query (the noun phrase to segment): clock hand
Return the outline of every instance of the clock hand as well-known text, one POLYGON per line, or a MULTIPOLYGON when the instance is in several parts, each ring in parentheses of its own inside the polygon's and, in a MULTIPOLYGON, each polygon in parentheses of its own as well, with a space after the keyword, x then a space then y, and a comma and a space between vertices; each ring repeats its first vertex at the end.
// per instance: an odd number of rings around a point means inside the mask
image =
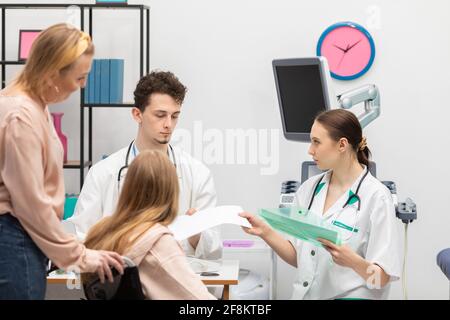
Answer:
POLYGON ((352 46, 348 47, 346 52, 353 48, 355 46, 363 40, 361 38, 360 40, 353 44, 352 46))
POLYGON ((343 60, 346 55, 346 52, 344 52, 344 54, 342 56, 341 60, 339 62, 338 67, 339 69, 343 60))
POLYGON ((333 45, 333 46, 339 49, 345 53, 346 51, 346 50, 334 44, 333 45))
POLYGON ((348 44, 347 47, 343 52, 344 52, 338 64, 338 68, 340 68, 340 66, 348 50, 349 46, 348 44))

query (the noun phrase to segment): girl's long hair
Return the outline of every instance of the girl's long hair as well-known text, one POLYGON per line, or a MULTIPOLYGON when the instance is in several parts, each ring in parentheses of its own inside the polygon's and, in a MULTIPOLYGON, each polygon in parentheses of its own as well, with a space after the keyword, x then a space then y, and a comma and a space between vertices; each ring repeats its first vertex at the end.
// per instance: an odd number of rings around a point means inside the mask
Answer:
POLYGON ((117 207, 113 215, 103 219, 91 228, 85 241, 86 248, 113 251, 122 254, 135 243, 137 239, 156 223, 168 225, 176 218, 178 210, 178 197, 179 191, 178 180, 175 167, 164 153, 157 151, 142 151, 130 165, 119 198, 117 207))

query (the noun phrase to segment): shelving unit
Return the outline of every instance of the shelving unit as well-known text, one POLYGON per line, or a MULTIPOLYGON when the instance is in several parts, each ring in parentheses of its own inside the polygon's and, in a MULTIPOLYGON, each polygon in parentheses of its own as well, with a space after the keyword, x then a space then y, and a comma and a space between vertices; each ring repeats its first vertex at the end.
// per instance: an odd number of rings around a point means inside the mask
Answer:
MULTIPOLYGON (((6 87, 6 66, 11 65, 22 65, 26 63, 22 61, 6 60, 6 36, 6 14, 8 10, 21 9, 65 9, 78 7, 80 12, 80 29, 85 31, 87 26, 87 31, 95 42, 93 35, 93 11, 98 10, 134 10, 139 12, 139 21, 140 25, 139 40, 140 41, 139 60, 140 77, 144 76, 144 69, 147 74, 149 71, 150 59, 149 54, 150 8, 144 5, 128 4, 44 4, 25 3, 21 4, 0 4, 1 14, 1 24, 2 28, 1 37, 1 58, 0 62, 1 72, 1 88, 6 87), (86 14, 87 16, 87 25, 86 23, 86 14)), ((84 181, 85 168, 90 167, 92 163, 93 148, 92 137, 93 116, 92 111, 93 108, 130 108, 135 105, 126 103, 118 104, 99 104, 85 103, 85 91, 83 88, 80 92, 80 151, 79 160, 69 161, 63 165, 65 169, 78 169, 80 172, 80 190, 84 181), (85 114, 86 110, 88 117, 88 156, 85 160, 85 114)), ((49 26, 43 26, 43 29, 49 26)))

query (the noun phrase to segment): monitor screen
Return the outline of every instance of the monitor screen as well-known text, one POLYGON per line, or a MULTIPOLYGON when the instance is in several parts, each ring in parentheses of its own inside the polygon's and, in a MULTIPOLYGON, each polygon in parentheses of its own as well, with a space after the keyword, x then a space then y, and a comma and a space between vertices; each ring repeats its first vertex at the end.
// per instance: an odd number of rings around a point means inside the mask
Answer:
POLYGON ((315 117, 321 112, 330 109, 330 99, 328 95, 328 86, 325 73, 321 60, 312 58, 306 59, 274 60, 274 68, 277 90, 285 135, 287 139, 299 141, 309 141, 309 133, 315 117))
POLYGON ((302 163, 301 172, 301 182, 302 184, 307 180, 312 177, 317 175, 323 172, 323 171, 318 168, 315 162, 311 161, 306 161, 302 163))
MULTIPOLYGON (((302 163, 301 170, 301 184, 302 184, 307 180, 312 177, 320 174, 325 172, 319 169, 314 161, 306 161, 302 163)), ((369 161, 369 170, 372 176, 377 177, 377 174, 376 163, 372 161, 369 161)))

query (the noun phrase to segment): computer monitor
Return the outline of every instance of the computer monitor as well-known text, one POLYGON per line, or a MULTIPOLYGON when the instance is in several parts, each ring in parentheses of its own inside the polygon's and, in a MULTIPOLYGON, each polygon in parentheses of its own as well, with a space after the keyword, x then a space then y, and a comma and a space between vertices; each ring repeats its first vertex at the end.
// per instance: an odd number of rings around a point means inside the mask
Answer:
POLYGON ((284 135, 286 139, 290 140, 306 142, 310 142, 310 131, 315 117, 321 112, 330 109, 336 108, 337 104, 337 99, 331 88, 331 78, 326 59, 323 57, 313 57, 311 58, 283 59, 275 60, 272 62, 279 103, 284 135))
MULTIPOLYGON (((314 161, 306 161, 302 163, 301 170, 301 184, 303 184, 309 178, 324 172, 325 171, 323 171, 319 169, 314 161)), ((372 161, 369 161, 369 170, 372 175, 376 178, 377 176, 376 163, 372 161)))

